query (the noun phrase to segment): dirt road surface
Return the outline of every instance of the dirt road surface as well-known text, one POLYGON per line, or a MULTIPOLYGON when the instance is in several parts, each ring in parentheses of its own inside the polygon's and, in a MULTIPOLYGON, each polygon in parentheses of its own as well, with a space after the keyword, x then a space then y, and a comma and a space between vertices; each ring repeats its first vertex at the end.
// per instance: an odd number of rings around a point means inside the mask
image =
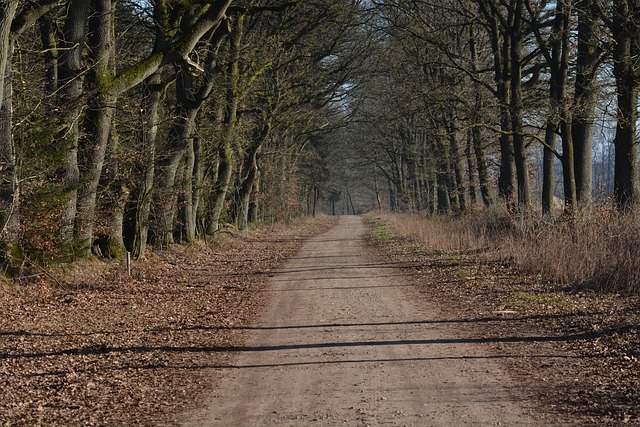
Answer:
POLYGON ((536 403, 508 375, 500 365, 500 356, 486 344, 482 336, 473 336, 473 326, 445 316, 440 310, 413 290, 396 265, 376 262, 367 256, 363 237, 366 228, 361 217, 341 217, 339 224, 327 233, 309 240, 298 255, 273 277, 268 291, 270 303, 256 326, 251 328, 245 346, 231 349, 235 355, 229 368, 222 369, 214 380, 214 387, 204 409, 183 415, 184 426, 256 426, 261 425, 374 426, 549 425, 554 423, 537 412, 536 403))

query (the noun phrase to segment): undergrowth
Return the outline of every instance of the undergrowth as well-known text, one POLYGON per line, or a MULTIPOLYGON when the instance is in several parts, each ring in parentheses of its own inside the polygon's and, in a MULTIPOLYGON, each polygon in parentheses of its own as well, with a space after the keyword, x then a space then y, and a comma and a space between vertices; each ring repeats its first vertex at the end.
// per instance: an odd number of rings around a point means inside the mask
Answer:
POLYGON ((515 214, 504 209, 496 208, 475 211, 456 217, 427 217, 417 214, 395 214, 385 213, 377 215, 379 219, 389 223, 397 234, 415 241, 433 251, 476 253, 490 260, 509 264, 523 271, 537 275, 545 279, 578 289, 588 288, 598 291, 640 295, 640 213, 619 214, 606 207, 597 207, 591 215, 553 217, 543 217, 532 214, 515 214))

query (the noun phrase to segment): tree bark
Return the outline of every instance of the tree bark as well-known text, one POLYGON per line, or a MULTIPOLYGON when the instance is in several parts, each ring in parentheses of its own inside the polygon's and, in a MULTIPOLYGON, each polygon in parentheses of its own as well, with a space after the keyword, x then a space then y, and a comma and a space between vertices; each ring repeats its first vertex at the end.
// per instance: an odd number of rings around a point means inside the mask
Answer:
POLYGON ((437 212, 446 215, 451 213, 451 197, 450 197, 452 189, 451 177, 449 145, 443 141, 439 141, 440 153, 436 176, 437 200, 437 212))
POLYGON ((545 145, 543 148, 543 171, 542 206, 542 214, 549 214, 552 212, 554 197, 555 175, 555 163, 556 155, 555 151, 556 137, 556 124, 553 120, 549 119, 547 121, 545 133, 545 145))
MULTIPOLYGON (((107 252, 102 254, 111 258, 121 258, 126 255, 127 250, 125 246, 123 231, 126 207, 129 201, 130 191, 119 176, 121 172, 118 169, 118 161, 116 160, 113 172, 114 176, 109 184, 110 190, 110 204, 109 208, 110 212, 109 225, 107 240, 108 244, 107 252)), ((120 145, 119 137, 115 129, 115 122, 112 127, 109 145, 109 150, 116 159, 119 157, 120 145)))
POLYGON ((636 135, 638 88, 638 71, 637 59, 640 54, 639 41, 637 35, 640 28, 640 6, 630 0, 614 0, 614 8, 612 33, 616 42, 613 49, 614 66, 613 71, 616 82, 617 98, 617 117, 616 134, 614 139, 615 155, 614 193, 618 207, 622 210, 630 209, 634 203, 636 196, 637 164, 635 142, 636 135))
POLYGON ((462 211, 466 210, 466 201, 464 185, 464 179, 460 165, 462 156, 461 155, 457 132, 457 127, 454 119, 450 118, 449 123, 449 138, 451 149, 450 153, 451 153, 450 159, 452 176, 455 184, 453 189, 454 191, 455 204, 456 208, 462 211))
POLYGON ((0 104, 3 104, 5 87, 4 80, 8 75, 10 70, 9 66, 12 52, 11 27, 17 10, 18 2, 17 0, 9 0, 7 1, 0 2, 0 84, 0 104))
POLYGON ((219 228, 220 218, 222 214, 224 207, 235 165, 235 158, 233 145, 235 144, 235 135, 237 119, 237 113, 240 100, 239 85, 239 68, 241 43, 243 36, 244 15, 239 15, 232 35, 231 47, 232 53, 231 63, 229 69, 229 87, 227 91, 227 103, 224 121, 224 133, 220 142, 219 154, 220 160, 217 180, 214 185, 213 202, 210 218, 210 232, 216 232, 219 228))
POLYGON ((66 201, 61 228, 61 236, 66 243, 72 243, 75 220, 77 212, 77 202, 78 188, 80 181, 80 171, 78 163, 78 147, 80 135, 80 123, 85 101, 83 97, 83 69, 84 65, 82 52, 84 47, 89 10, 89 2, 82 0, 72 0, 67 9, 63 32, 63 38, 60 43, 62 52, 59 61, 59 71, 60 97, 57 102, 62 113, 61 118, 64 127, 58 138, 65 146, 64 182, 66 197, 66 201))
POLYGON ((593 161, 592 156, 595 109, 597 102, 597 95, 595 86, 597 73, 601 56, 600 39, 600 28, 601 18, 597 4, 598 0, 583 0, 577 2, 578 24, 578 42, 572 125, 572 135, 574 147, 576 190, 577 203, 581 209, 589 211, 592 205, 593 181, 593 161))
POLYGON ((476 178, 478 174, 476 164, 474 160, 473 153, 472 132, 471 130, 467 132, 465 151, 465 156, 467 167, 467 173, 469 185, 468 191, 469 197, 469 202, 471 207, 475 207, 478 201, 477 199, 477 195, 476 178))
POLYGON ((16 243, 19 238, 19 197, 18 174, 14 143, 12 132, 13 110, 12 91, 13 93, 11 62, 13 51, 13 44, 11 28, 17 9, 18 1, 7 1, 0 4, 0 169, 3 173, 0 177, 0 228, 0 237, 16 243))
POLYGON ((236 220, 239 230, 247 230, 249 221, 249 208, 253 189, 259 175, 258 162, 258 154, 262 146, 269 136, 271 128, 270 118, 269 117, 261 127, 258 135, 253 138, 253 143, 248 150, 243 163, 243 167, 239 189, 238 200, 239 207, 236 220))
POLYGON ((45 15, 39 20, 39 29, 41 37, 42 45, 44 52, 44 60, 46 71, 46 78, 45 89, 48 95, 53 95, 58 88, 58 69, 57 36, 58 36, 55 25, 51 16, 45 15))
MULTIPOLYGON (((485 158, 480 126, 481 120, 481 115, 484 108, 484 102, 481 90, 481 86, 476 80, 473 85, 474 91, 474 106, 472 114, 473 126, 470 131, 471 142, 475 158, 475 169, 477 169, 478 182, 483 203, 487 207, 491 205, 492 201, 492 197, 489 182, 488 171, 485 158)), ((476 42, 476 35, 474 25, 469 25, 469 41, 470 61, 472 73, 476 76, 479 72, 478 57, 476 42)), ((474 168, 470 167, 470 171, 474 168)))
POLYGON ((571 27, 570 22, 572 10, 572 0, 562 0, 557 2, 557 15, 559 34, 559 45, 561 52, 557 66, 557 70, 559 82, 558 98, 560 109, 560 125, 563 147, 563 153, 562 157, 565 200, 565 206, 572 208, 576 205, 577 200, 575 172, 574 144, 572 138, 570 106, 568 100, 568 87, 569 56, 571 27))
MULTIPOLYGON (((159 111, 168 83, 163 82, 163 72, 160 68, 145 80, 142 92, 141 111, 141 139, 142 161, 138 163, 139 173, 142 178, 140 184, 135 190, 135 200, 133 224, 132 255, 137 259, 145 256, 150 228, 150 217, 155 188, 156 170, 156 156, 158 140, 159 118, 159 111)), ((169 15, 164 1, 158 1, 154 10, 154 18, 158 25, 155 29, 154 54, 165 50, 169 40, 170 30, 169 15)))
POLYGON ((204 142, 199 136, 193 136, 195 158, 193 176, 194 187, 192 200, 193 212, 193 221, 195 229, 195 236, 201 236, 206 232, 205 228, 206 212, 204 209, 204 196, 205 172, 206 168, 204 142))
MULTIPOLYGON (((98 187, 103 167, 112 127, 118 96, 111 91, 115 71, 113 65, 113 60, 115 53, 115 38, 113 24, 115 3, 110 0, 91 0, 91 14, 89 22, 90 36, 89 43, 94 64, 89 75, 89 82, 96 95, 88 107, 85 127, 87 138, 81 138, 78 152, 81 159, 81 166, 83 171, 82 182, 78 191, 77 210, 74 231, 74 238, 80 249, 81 254, 88 256, 91 252, 98 187)), ((111 236, 117 238, 119 244, 122 236, 111 236)))
POLYGON ((510 87, 510 107, 511 129, 513 136, 514 157, 516 170, 517 182, 517 197, 518 205, 522 207, 529 207, 531 203, 530 196, 530 186, 527 154, 522 127, 522 111, 523 107, 522 94, 522 35, 524 0, 515 0, 515 8, 510 13, 510 18, 511 24, 509 33, 511 41, 510 44, 510 59, 511 64, 510 87))
POLYGON ((196 159, 194 143, 194 137, 190 136, 186 141, 184 161, 184 169, 182 190, 183 202, 183 208, 182 221, 184 229, 184 240, 187 242, 193 242, 196 238, 196 222, 194 204, 194 174, 196 159))
POLYGON ((148 239, 149 227, 149 220, 155 181, 155 165, 157 138, 159 122, 159 109, 163 96, 162 73, 158 71, 147 79, 143 93, 141 118, 142 124, 141 135, 142 141, 141 148, 143 152, 142 161, 140 168, 141 182, 136 191, 136 200, 132 249, 132 255, 137 259, 144 256, 148 239))
MULTIPOLYGON (((194 124, 195 116, 192 112, 178 108, 176 119, 169 133, 168 147, 166 147, 158 166, 159 171, 158 182, 157 202, 160 222, 158 233, 161 244, 174 243, 174 226, 177 210, 177 199, 182 196, 180 188, 176 185, 179 167, 184 160, 194 124)), ((179 83, 176 92, 181 92, 179 83)))

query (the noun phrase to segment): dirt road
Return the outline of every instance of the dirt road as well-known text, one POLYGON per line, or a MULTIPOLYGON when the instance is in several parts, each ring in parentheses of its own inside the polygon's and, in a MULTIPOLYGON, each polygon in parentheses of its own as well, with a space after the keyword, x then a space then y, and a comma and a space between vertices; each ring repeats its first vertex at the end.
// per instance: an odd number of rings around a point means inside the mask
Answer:
POLYGON ((462 425, 549 425, 550 421, 534 417, 535 404, 508 376, 499 365, 499 356, 478 337, 469 336, 469 324, 462 332, 459 319, 448 318, 411 288, 399 269, 391 264, 376 263, 366 256, 363 240, 365 226, 361 217, 342 217, 339 224, 327 233, 309 240, 298 255, 273 277, 268 291, 271 302, 256 327, 252 328, 245 346, 238 348, 229 368, 221 371, 206 407, 197 413, 184 414, 186 426, 331 425, 367 426, 384 425, 447 426, 462 425))

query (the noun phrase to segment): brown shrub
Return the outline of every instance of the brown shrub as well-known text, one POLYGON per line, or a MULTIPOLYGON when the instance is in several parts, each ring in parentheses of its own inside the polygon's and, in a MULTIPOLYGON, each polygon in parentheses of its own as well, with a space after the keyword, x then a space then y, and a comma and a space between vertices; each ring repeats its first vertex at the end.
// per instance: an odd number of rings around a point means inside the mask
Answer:
POLYGON ((505 209, 495 208, 477 211, 458 218, 428 217, 415 214, 386 214, 382 217, 392 224, 399 234, 418 242, 431 250, 437 251, 482 252, 487 259, 494 261, 508 262, 519 269, 574 288, 589 288, 601 291, 640 294, 640 213, 618 214, 606 207, 597 207, 593 214, 587 215, 553 217, 543 217, 529 213, 523 214, 512 214, 505 209))

